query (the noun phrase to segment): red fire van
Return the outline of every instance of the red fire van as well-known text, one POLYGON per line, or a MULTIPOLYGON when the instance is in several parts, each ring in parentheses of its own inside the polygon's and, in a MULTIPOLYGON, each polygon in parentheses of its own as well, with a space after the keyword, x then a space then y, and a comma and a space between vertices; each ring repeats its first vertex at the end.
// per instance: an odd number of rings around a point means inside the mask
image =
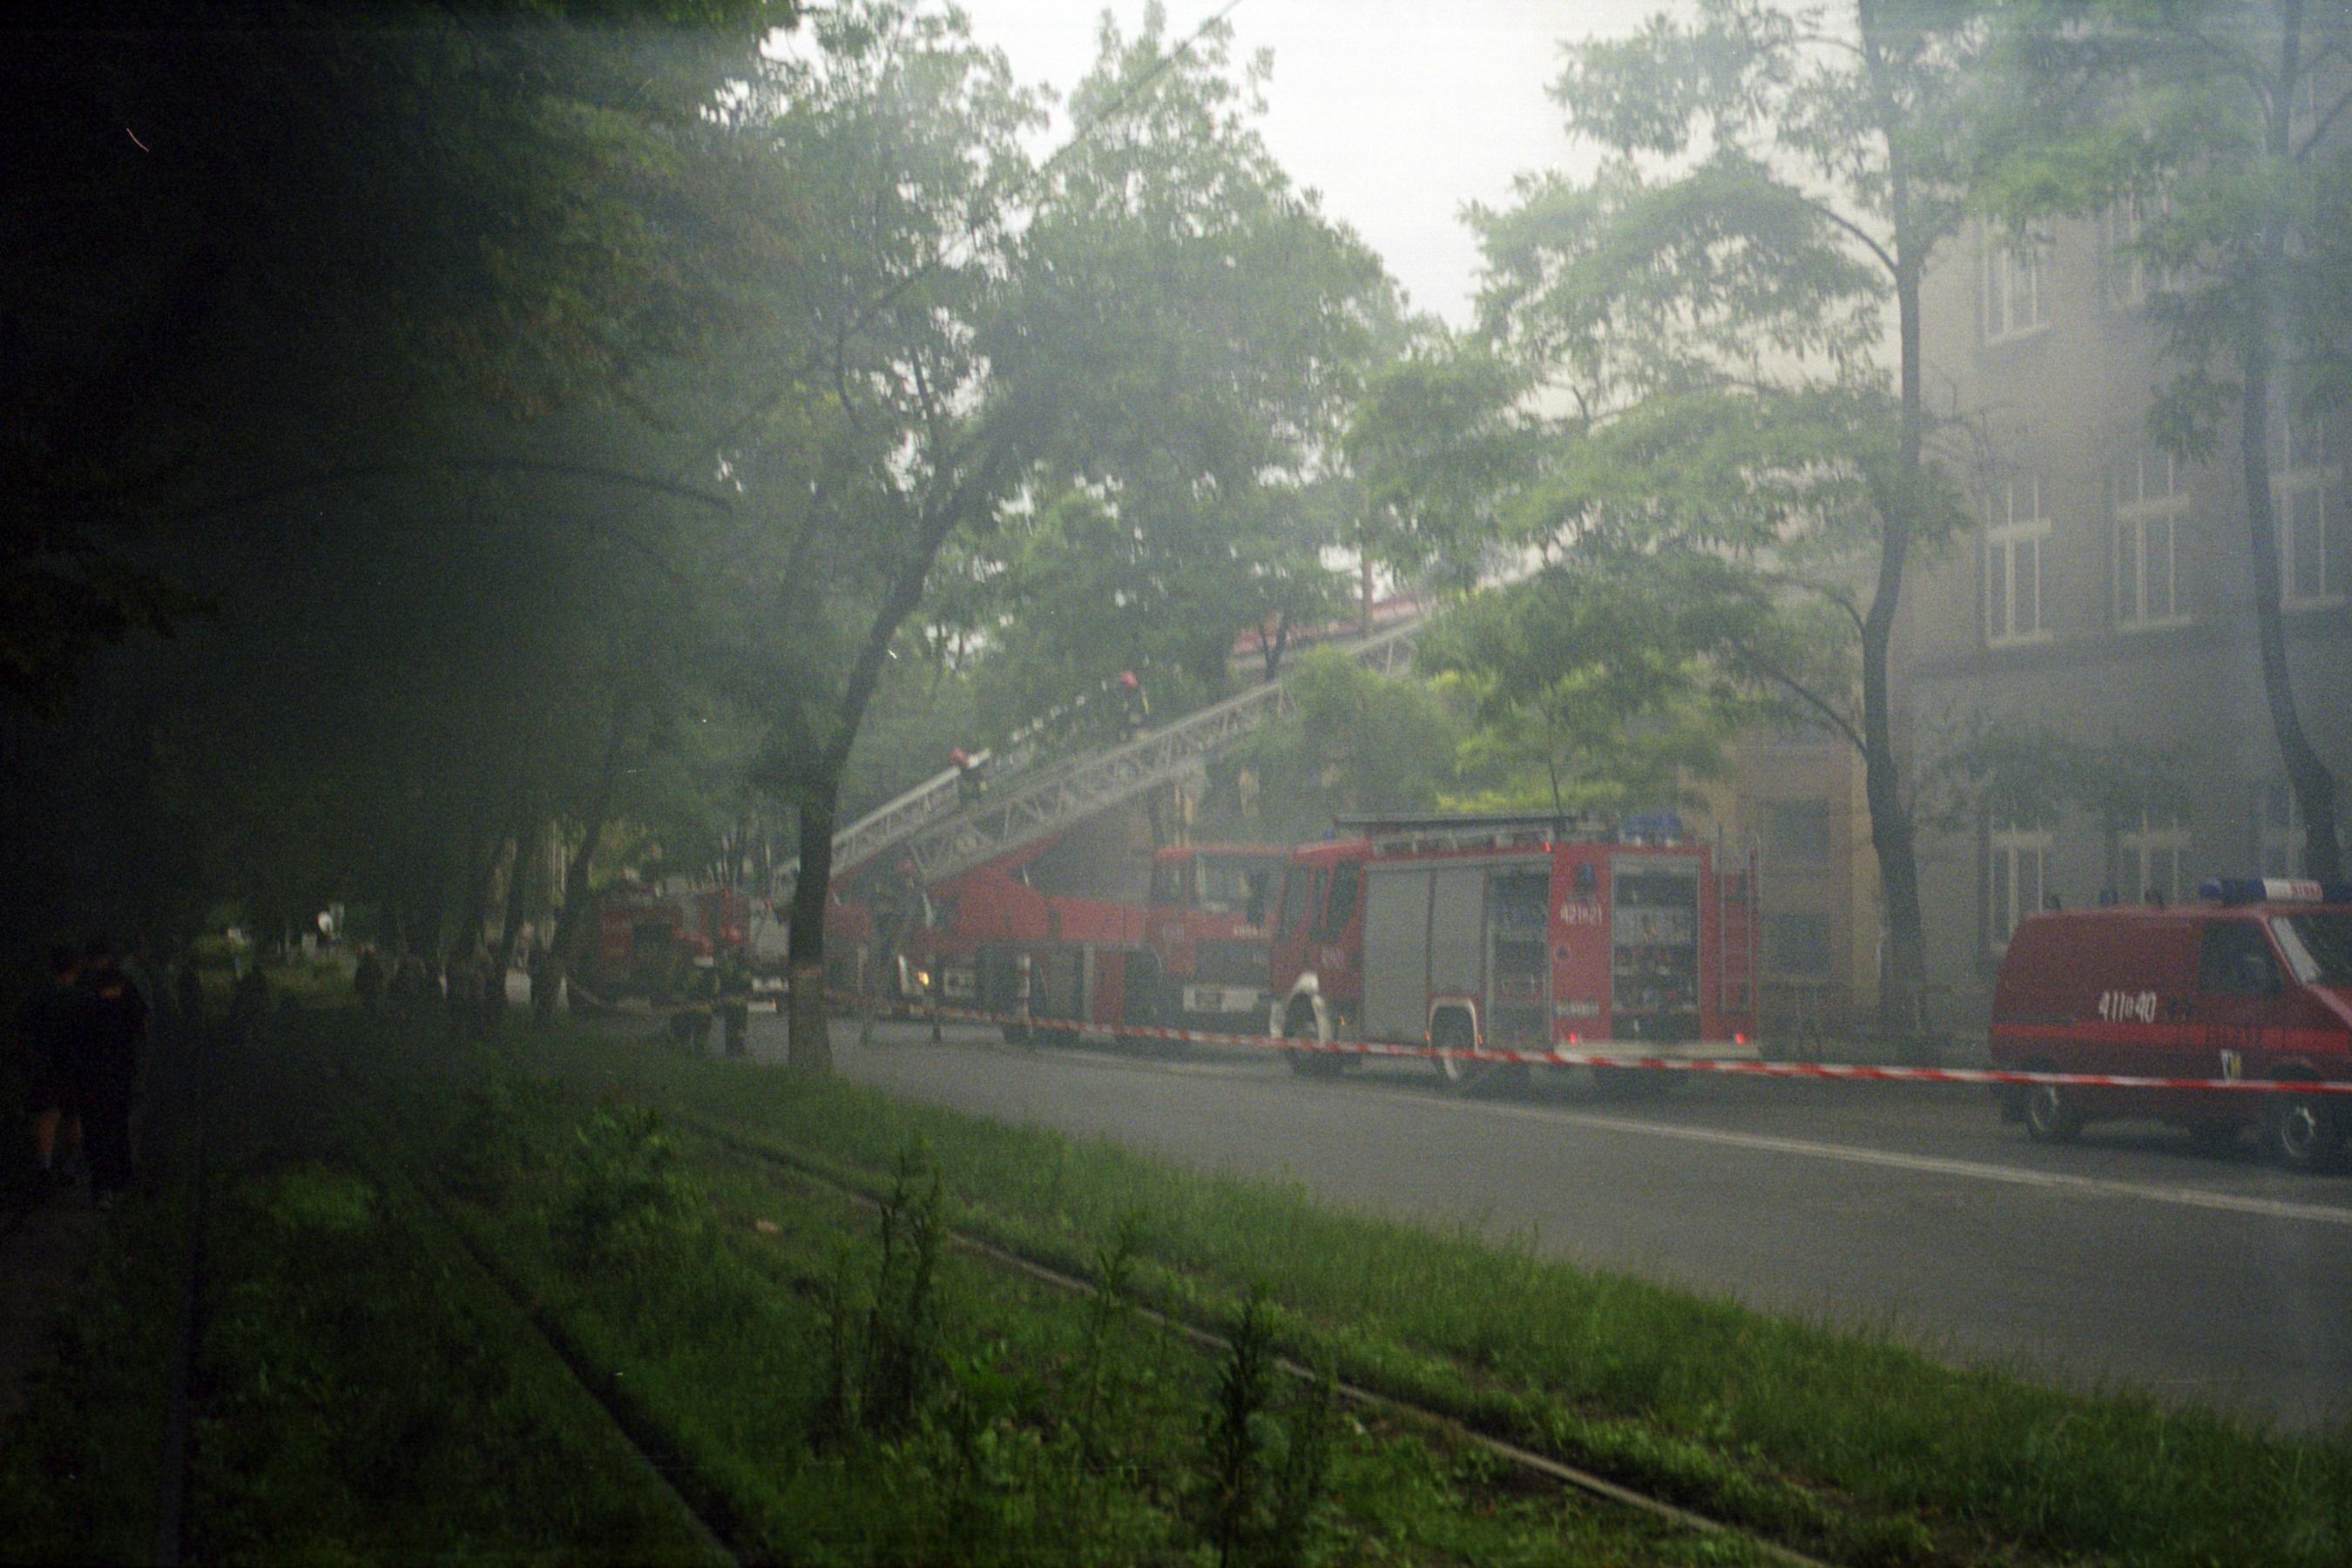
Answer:
MULTIPOLYGON (((2352 887, 2272 879, 2208 882, 2196 906, 2096 908, 2032 915, 2013 933, 1997 980, 1990 1028, 1991 1060, 2001 1068, 2142 1078, 2329 1082, 2352 1080, 2352 887)), ((2252 1125, 2278 1162, 2296 1170, 2330 1170, 2343 1164, 2352 1098, 2343 1094, 2036 1086, 2000 1089, 2004 1119, 2021 1120, 2036 1142, 2063 1142, 2092 1120, 2136 1118, 2170 1121, 2211 1145, 2226 1144, 2252 1125)))

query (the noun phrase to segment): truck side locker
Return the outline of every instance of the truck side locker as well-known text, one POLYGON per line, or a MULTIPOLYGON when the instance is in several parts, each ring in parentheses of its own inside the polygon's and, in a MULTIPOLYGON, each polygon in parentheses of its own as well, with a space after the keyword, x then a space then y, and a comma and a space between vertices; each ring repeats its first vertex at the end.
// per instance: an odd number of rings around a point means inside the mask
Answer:
POLYGON ((1488 978, 1486 1026, 1489 1041, 1504 1048, 1538 1050, 1549 1049, 1549 960, 1547 941, 1550 881, 1549 860, 1529 864, 1496 866, 1488 880, 1486 919, 1488 978))
POLYGON ((1431 875, 1426 866, 1368 866, 1364 868, 1363 989, 1361 1029, 1365 1038, 1418 1042, 1427 1026, 1428 961, 1431 875))

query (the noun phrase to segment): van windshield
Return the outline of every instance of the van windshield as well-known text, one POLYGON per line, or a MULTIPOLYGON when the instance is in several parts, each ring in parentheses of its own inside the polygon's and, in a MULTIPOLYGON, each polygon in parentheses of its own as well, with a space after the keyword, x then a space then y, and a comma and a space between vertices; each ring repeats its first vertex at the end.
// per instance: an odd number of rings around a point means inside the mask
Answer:
POLYGON ((2352 986, 2352 913, 2316 913, 2274 916, 2271 921, 2272 931, 2297 981, 2307 985, 2352 986))

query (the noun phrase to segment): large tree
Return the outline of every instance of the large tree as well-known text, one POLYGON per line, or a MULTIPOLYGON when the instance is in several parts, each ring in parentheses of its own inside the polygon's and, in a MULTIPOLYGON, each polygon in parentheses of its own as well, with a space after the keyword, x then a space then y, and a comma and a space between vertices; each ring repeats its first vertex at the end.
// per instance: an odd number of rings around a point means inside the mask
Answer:
POLYGON ((1131 667, 1153 682, 1155 702, 1221 692, 1236 637, 1270 626, 1269 662, 1277 668, 1288 628, 1329 618, 1345 605, 1350 582, 1328 558, 1357 533, 1356 495, 1339 468, 1339 435, 1368 367, 1386 350, 1397 311, 1392 287, 1376 257, 1277 164, 1257 129, 1270 62, 1234 60, 1229 27, 1214 23, 1176 48, 1156 4, 1131 37, 1104 18, 1096 64, 1070 96, 1078 137, 1045 167, 1013 275, 1024 358, 1052 369, 1065 417, 1038 459, 1034 504, 974 547, 945 606, 980 629, 993 654, 981 673, 992 714, 1008 729, 1131 667))
POLYGON ((922 601, 933 565, 950 539, 985 527, 1018 483, 1047 409, 1022 369, 1021 342, 1006 336, 1003 298, 1015 204, 1032 177, 1019 138, 1040 116, 1033 100, 1015 87, 1002 57, 972 44, 959 16, 888 0, 865 0, 815 16, 805 47, 770 61, 730 113, 769 158, 792 170, 814 242, 790 261, 793 289, 806 310, 806 349, 788 358, 726 435, 719 457, 744 513, 731 609, 741 698, 766 725, 755 781, 796 811, 800 850, 789 937, 791 1065, 815 1073, 830 1067, 822 963, 833 843, 850 754, 901 633, 922 601))
MULTIPOLYGON (((1388 507, 1384 538, 1404 557, 1453 554, 1485 538, 1539 551, 1596 595, 1639 590, 1656 607, 1655 635, 1850 742, 1862 762, 1887 925, 1886 1024, 1916 1028, 1926 969, 1913 821, 1897 763, 1891 647, 1907 568, 1959 524, 1960 509, 1930 464, 1934 430, 1922 391, 1921 280, 1930 257, 1963 221, 1956 106, 1979 43, 1971 5, 1931 0, 1874 0, 1790 12, 1753 0, 1703 0, 1691 12, 1658 16, 1632 38, 1574 46, 1554 90, 1572 134, 1600 147, 1605 162, 1590 182, 1554 173, 1522 177, 1507 208, 1473 210, 1488 268, 1470 342, 1415 356, 1384 387, 1357 444, 1388 507)), ((1680 682, 1690 667, 1680 657, 1659 667, 1680 682)), ((1556 592, 1549 574, 1518 591, 1556 592)))
POLYGON ((773 332, 781 302, 763 279, 792 223, 776 165, 744 158, 707 108, 794 7, 781 3, 430 5, 419 0, 351 17, 304 3, 112 6, 74 26, 13 35, 1 69, 26 131, 5 173, 8 383, 0 395, 9 619, 0 637, 10 798, 46 801, 11 837, 16 882, 92 909, 153 899, 145 865, 269 903, 310 901, 322 887, 425 912, 431 886, 481 887, 522 813, 563 814, 612 712, 645 709, 648 619, 685 568, 653 562, 728 508, 677 421, 711 347, 773 332), (73 683, 110 637, 181 619, 178 649, 137 648, 98 665, 95 688, 73 683))
MULTIPOLYGON (((1999 58, 2014 100, 1985 127, 1988 205, 2012 223, 2026 226, 2057 214, 2105 216, 2117 245, 2113 264, 2137 268, 2148 283, 2147 308, 2172 372, 2150 415, 2151 435, 2178 456, 2204 459, 2234 434, 2259 656, 2271 727, 2306 832, 2306 860, 2313 876, 2333 880, 2344 875, 2336 779, 2308 737, 2294 689, 2282 599, 2288 571, 2272 470, 2352 406, 2352 22, 2344 6, 2294 0, 2106 0, 2059 5, 2036 2, 2006 6, 1999 58)), ((2296 521, 2305 595, 2340 592, 2352 574, 2321 552, 2352 545, 2337 498, 2335 538, 2323 540, 2320 510, 2296 521)))

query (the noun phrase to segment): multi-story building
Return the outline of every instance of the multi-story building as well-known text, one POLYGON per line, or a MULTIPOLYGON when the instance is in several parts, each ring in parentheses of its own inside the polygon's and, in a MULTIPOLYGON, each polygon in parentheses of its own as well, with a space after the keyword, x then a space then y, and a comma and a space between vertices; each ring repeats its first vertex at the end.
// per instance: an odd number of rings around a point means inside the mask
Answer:
MULTIPOLYGON (((2152 397, 2170 374, 2146 312, 2150 279, 2121 248, 2135 230, 2125 209, 2097 221, 2061 222, 2035 243, 1981 229, 1946 247, 1926 283, 1924 332, 1927 384, 1939 411, 1973 416, 1983 451, 1970 476, 1975 521, 1953 547, 1913 574, 1897 660, 1908 768, 1916 781, 1953 737, 1975 725, 2057 732, 2071 741, 2150 754, 2184 787, 2169 800, 2132 776, 2115 779, 2097 809, 2074 803, 2012 815, 1980 807, 1961 830, 1922 837, 1922 876, 1932 980, 1955 998, 1954 1025, 1976 1017, 2010 931, 2022 914, 2049 904, 2188 898, 2208 875, 2300 872, 2306 847, 2274 739, 2256 650, 2251 555, 2236 435, 2227 430, 2210 463, 2180 462, 2153 444, 2147 430, 2152 397)), ((2273 416, 2271 459, 2292 680, 2306 733, 2340 780, 2352 776, 2352 497, 2345 484, 2352 415, 2294 417, 2273 416)))

